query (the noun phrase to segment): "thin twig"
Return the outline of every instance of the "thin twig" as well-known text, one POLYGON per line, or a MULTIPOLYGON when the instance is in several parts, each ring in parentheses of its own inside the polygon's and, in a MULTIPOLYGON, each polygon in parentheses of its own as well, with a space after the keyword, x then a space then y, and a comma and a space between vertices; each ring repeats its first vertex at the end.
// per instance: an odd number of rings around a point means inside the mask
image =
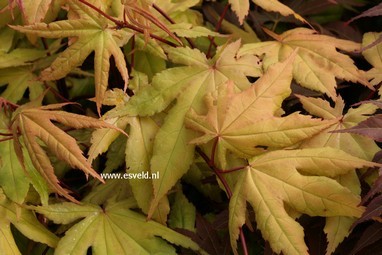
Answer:
MULTIPOLYGON (((213 144, 211 154, 211 158, 210 158, 203 152, 201 148, 197 147, 196 146, 196 150, 198 153, 204 160, 208 165, 214 172, 219 179, 227 193, 228 198, 229 200, 232 198, 233 194, 231 189, 227 181, 224 177, 223 175, 226 171, 221 170, 216 167, 214 160, 218 141, 219 141, 219 137, 216 137, 213 144)), ((241 227, 238 229, 240 230, 239 234, 242 247, 244 255, 248 255, 248 251, 245 236, 243 231, 241 227)), ((235 169, 235 171, 245 168, 245 166, 243 166, 228 170, 232 172, 235 169)))
MULTIPOLYGON (((172 24, 175 24, 175 21, 157 5, 154 2, 152 5, 154 9, 160 13, 164 18, 172 24)), ((196 48, 195 44, 193 42, 190 38, 186 37, 185 38, 186 40, 189 44, 192 49, 196 48)))
POLYGON ((14 138, 12 137, 6 137, 8 138, 0 139, 0 143, 6 141, 11 140, 14 138))
MULTIPOLYGON (((226 4, 224 9, 221 15, 220 16, 219 20, 215 27, 215 32, 219 32, 218 31, 220 28, 223 20, 229 8, 230 4, 226 4)), ((215 37, 208 36, 210 37, 208 37, 210 41, 210 42, 208 50, 206 55, 209 59, 211 56, 212 47, 214 44, 215 37)))
POLYGON ((4 133, 0 132, 0 136, 13 136, 13 134, 9 133, 4 133))
MULTIPOLYGON (((144 34, 144 29, 143 29, 127 23, 128 22, 121 21, 109 15, 101 10, 100 9, 84 0, 78 0, 82 3, 86 5, 96 11, 103 16, 116 24, 116 29, 127 28, 128 28, 137 32, 144 34)), ((179 46, 178 45, 165 39, 153 34, 149 33, 150 37, 157 40, 169 45, 170 46, 175 47, 179 46)))

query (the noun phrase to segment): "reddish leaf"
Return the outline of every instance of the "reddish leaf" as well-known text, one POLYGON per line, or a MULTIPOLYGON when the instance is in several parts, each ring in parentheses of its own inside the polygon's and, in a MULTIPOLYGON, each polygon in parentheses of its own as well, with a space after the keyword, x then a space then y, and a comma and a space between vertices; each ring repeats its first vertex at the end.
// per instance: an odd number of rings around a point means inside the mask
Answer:
POLYGON ((381 215, 382 213, 382 195, 380 195, 371 200, 370 202, 362 216, 354 223, 354 226, 365 221, 372 219, 373 217, 377 217, 381 215))
POLYGON ((344 133, 344 132, 357 134, 366 136, 371 138, 378 142, 382 142, 382 114, 375 114, 377 115, 371 117, 366 120, 361 122, 357 125, 351 128, 336 131, 334 132, 344 133))
POLYGON ((360 18, 366 17, 381 16, 382 14, 382 3, 380 3, 380 4, 369 9, 365 11, 359 15, 355 17, 354 17, 348 21, 347 20, 347 24, 349 24, 354 21, 360 18))
POLYGON ((350 254, 350 255, 363 254, 367 254, 365 253, 358 253, 361 251, 365 248, 382 239, 382 223, 378 222, 374 222, 373 224, 366 229, 357 243, 350 254))

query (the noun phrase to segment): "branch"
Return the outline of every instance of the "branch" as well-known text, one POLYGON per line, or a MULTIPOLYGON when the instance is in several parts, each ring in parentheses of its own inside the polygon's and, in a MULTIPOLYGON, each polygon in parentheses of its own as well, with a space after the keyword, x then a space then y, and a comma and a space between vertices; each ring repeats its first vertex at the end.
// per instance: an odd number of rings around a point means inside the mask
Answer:
MULTIPOLYGON (((223 20, 229 8, 230 4, 227 3, 221 15, 220 16, 219 20, 215 27, 215 32, 219 32, 218 31, 220 28, 223 20)), ((212 47, 214 44, 215 37, 208 36, 208 37, 210 41, 209 47, 206 55, 209 59, 211 56, 212 47)))
MULTIPOLYGON (((116 24, 116 29, 127 28, 133 30, 142 34, 144 33, 144 30, 140 28, 133 25, 126 23, 128 22, 121 21, 109 15, 101 10, 95 6, 84 0, 78 0, 82 3, 86 5, 100 14, 107 19, 108 19, 116 24)), ((156 35, 149 33, 149 36, 152 38, 162 42, 169 45, 170 46, 175 47, 179 46, 174 43, 167 40, 156 35)))
MULTIPOLYGON (((229 200, 231 199, 233 194, 231 189, 227 181, 224 177, 223 175, 226 171, 221 170, 217 168, 214 161, 215 159, 216 150, 218 141, 219 141, 219 137, 216 137, 213 144, 211 154, 211 158, 210 158, 204 153, 200 147, 196 147, 196 150, 200 156, 201 156, 211 169, 212 169, 223 185, 225 190, 226 190, 229 200)), ((239 228, 240 232, 239 235, 244 255, 249 255, 248 251, 245 236, 243 231, 241 227, 239 228)), ((242 166, 240 167, 235 168, 228 170, 231 171, 236 171, 244 168, 247 166, 242 166)))

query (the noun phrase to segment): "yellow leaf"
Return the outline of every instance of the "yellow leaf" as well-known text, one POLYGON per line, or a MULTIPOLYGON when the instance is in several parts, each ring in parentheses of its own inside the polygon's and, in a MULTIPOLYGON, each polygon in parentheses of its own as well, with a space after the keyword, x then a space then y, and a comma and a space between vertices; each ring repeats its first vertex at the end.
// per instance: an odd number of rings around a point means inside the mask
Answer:
POLYGON ((331 175, 342 175, 348 173, 354 169, 375 164, 352 156, 342 151, 328 147, 324 148, 295 150, 279 150, 266 153, 254 158, 249 161, 249 167, 241 171, 237 178, 230 204, 229 226, 232 246, 235 251, 237 246, 236 241, 239 233, 239 229, 245 222, 246 204, 247 200, 255 212, 257 226, 276 253, 282 252, 286 255, 297 254, 308 254, 308 250, 304 240, 303 228, 288 214, 284 204, 295 211, 312 216, 330 217, 335 216, 348 216, 359 217, 365 209, 358 207, 360 197, 341 185, 336 181, 325 176, 316 176, 318 169, 331 169, 331 175))
POLYGON ((309 116, 305 116, 295 113, 285 117, 280 116, 282 101, 291 94, 290 85, 292 74, 292 63, 295 53, 283 62, 270 67, 266 73, 256 82, 252 86, 238 94, 233 93, 233 85, 230 81, 224 86, 220 86, 219 91, 214 95, 207 97, 207 106, 209 110, 207 116, 199 115, 193 110, 187 115, 186 124, 190 128, 203 134, 190 143, 202 144, 206 143, 214 139, 218 139, 217 149, 219 162, 222 164, 222 168, 226 168, 226 162, 225 158, 227 149, 234 152, 239 156, 244 158, 256 155, 264 151, 264 147, 271 149, 282 148, 293 145, 313 135, 328 126, 329 122, 322 121, 318 119, 313 119, 309 116))
POLYGON ((339 39, 324 35, 317 34, 315 31, 305 28, 297 28, 284 32, 280 36, 268 30, 264 30, 277 41, 272 41, 248 44, 244 45, 238 55, 247 54, 254 54, 258 56, 264 55, 263 60, 265 70, 272 64, 285 60, 297 47, 299 50, 293 62, 293 78, 301 85, 307 88, 324 93, 332 98, 336 98, 336 78, 363 84, 373 89, 371 85, 357 68, 350 57, 337 51, 336 48, 350 52, 360 49, 360 44, 350 41, 339 39))
MULTIPOLYGON (((56 80, 64 77, 72 70, 82 64, 88 55, 94 51, 95 52, 94 61, 94 66, 96 90, 96 101, 99 112, 108 85, 108 81, 110 65, 109 58, 113 56, 117 67, 124 81, 125 89, 128 82, 128 72, 125 61, 124 55, 120 48, 127 43, 133 34, 125 30, 116 30, 114 23, 97 13, 92 9, 78 1, 67 1, 70 13, 68 20, 64 20, 53 22, 48 24, 42 23, 38 23, 26 26, 12 26, 12 28, 22 32, 48 38, 63 38, 68 37, 76 39, 66 50, 59 54, 50 67, 44 70, 41 74, 42 80, 56 80)), ((97 1, 97 3, 103 5, 102 1, 97 1)))

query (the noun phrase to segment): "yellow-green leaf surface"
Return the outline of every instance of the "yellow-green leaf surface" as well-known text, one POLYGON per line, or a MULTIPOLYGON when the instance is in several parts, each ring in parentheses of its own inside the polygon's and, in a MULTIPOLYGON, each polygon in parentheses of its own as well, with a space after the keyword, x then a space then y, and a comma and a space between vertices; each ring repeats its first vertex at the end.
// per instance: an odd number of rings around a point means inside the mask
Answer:
POLYGON ((19 230, 23 235, 32 240, 38 242, 44 243, 51 247, 56 247, 59 238, 52 233, 47 229, 39 222, 34 214, 30 211, 21 207, 15 203, 8 200, 4 195, 0 188, 0 250, 1 254, 21 254, 15 242, 11 229, 11 224, 19 230))
MULTIPOLYGON (((48 24, 42 23, 38 23, 26 26, 13 26, 13 28, 25 33, 32 34, 48 38, 59 38, 72 37, 76 38, 66 50, 59 54, 50 67, 44 70, 41 74, 42 80, 56 80, 64 77, 72 70, 83 63, 90 53, 95 52, 94 61, 94 66, 96 90, 96 100, 98 109, 100 108, 108 85, 108 80, 110 64, 108 59, 113 56, 117 67, 125 83, 126 88, 128 80, 128 72, 123 53, 120 49, 131 37, 133 33, 123 30, 116 30, 114 24, 87 6, 76 0, 72 1, 66 1, 70 12, 69 19, 53 22, 48 24)), ((98 0, 93 4, 102 6, 104 1, 98 0)))
POLYGON ((245 223, 246 201, 254 208, 257 225, 263 236, 270 244, 273 250, 277 253, 282 252, 286 255, 299 254, 308 254, 308 249, 304 241, 304 234, 302 226, 293 219, 286 211, 284 204, 296 211, 307 215, 328 217, 337 216, 348 216, 359 217, 363 212, 363 208, 359 207, 360 197, 329 177, 346 174, 353 170, 365 166, 373 166, 373 163, 354 157, 342 151, 328 147, 324 148, 295 150, 280 150, 266 153, 254 158, 249 161, 249 167, 242 170, 237 179, 230 202, 229 226, 231 238, 231 246, 236 250, 236 243, 239 233, 239 228, 245 223))
MULTIPOLYGON (((380 43, 368 49, 363 51, 362 54, 369 63, 373 65, 373 68, 369 70, 366 74, 369 79, 371 79, 370 83, 373 85, 377 85, 381 83, 382 81, 382 44, 380 43)), ((362 43, 362 47, 365 47, 376 41, 381 35, 382 33, 369 32, 364 34, 362 43)))
POLYGON ((171 208, 171 212, 169 218, 169 226, 172 228, 177 228, 189 230, 194 232, 195 230, 196 209, 194 205, 188 201, 187 197, 180 191, 178 191, 175 195, 174 202, 171 208))
MULTIPOLYGON (((126 161, 127 173, 137 173, 146 172, 150 174, 154 172, 150 168, 150 160, 152 155, 153 145, 153 141, 158 131, 159 127, 155 121, 149 117, 130 117, 130 127, 129 138, 126 145, 126 161)), ((144 213, 148 213, 153 196, 152 181, 151 179, 130 179, 129 182, 133 193, 138 205, 144 213)), ((167 216, 170 210, 169 203, 167 197, 163 197, 159 202, 157 207, 152 217, 152 218, 161 223, 165 224, 167 220, 167 216)))
POLYGON ((8 68, 0 69, 0 86, 7 85, 6 89, 2 92, 1 96, 12 102, 16 103, 22 98, 24 94, 27 89, 29 90, 29 97, 31 100, 36 98, 42 94, 43 90, 43 83, 37 80, 37 76, 34 75, 30 67, 12 67, 8 68))
MULTIPOLYGON (((350 128, 369 117, 366 116, 374 113, 377 107, 371 104, 363 104, 356 108, 350 108, 347 113, 343 113, 345 105, 341 97, 337 98, 333 108, 329 102, 318 98, 314 98, 298 96, 304 108, 313 115, 329 120, 333 121, 331 125, 321 132, 314 136, 304 141, 301 145, 302 148, 314 148, 331 147, 340 149, 354 156, 367 160, 372 160, 376 152, 380 150, 373 140, 369 138, 360 136, 356 134, 344 133, 333 133, 332 131, 350 128)), ((349 217, 331 217, 326 220, 325 230, 328 242, 327 255, 331 254, 335 249, 348 235, 355 218, 349 217)), ((337 181, 349 189, 355 194, 359 195, 361 191, 360 183, 358 177, 355 173, 351 173, 338 177, 337 181)))
POLYGON ((17 203, 22 204, 26 196, 29 189, 29 182, 28 178, 25 174, 24 170, 18 161, 17 156, 14 151, 13 141, 11 140, 1 142, 0 151, 0 185, 4 191, 5 194, 13 201, 17 203))
POLYGON ((160 178, 153 180, 154 190, 154 198, 149 213, 150 217, 160 200, 184 173, 186 173, 193 159, 194 145, 187 143, 195 136, 195 132, 185 128, 184 123, 185 115, 191 107, 200 113, 204 113, 205 109, 203 98, 206 94, 216 90, 219 86, 223 86, 227 80, 232 80, 236 90, 241 90, 250 86, 247 76, 257 76, 261 74, 257 64, 258 58, 254 56, 244 56, 239 58, 235 55, 240 47, 240 40, 219 48, 216 56, 212 59, 207 59, 205 55, 196 49, 182 48, 168 49, 168 57, 172 62, 186 66, 177 67, 165 70, 154 76, 151 86, 139 92, 129 100, 125 107, 119 111, 119 115, 140 116, 152 115, 163 110, 176 99, 176 104, 169 110, 164 122, 157 134, 154 141, 153 154, 150 164, 151 172, 159 172, 160 178))
POLYGON ((336 48, 344 51, 351 52, 360 49, 360 44, 354 42, 318 34, 314 31, 306 28, 297 28, 284 32, 280 36, 268 30, 265 31, 276 40, 244 45, 238 54, 247 54, 251 53, 260 56, 264 54, 263 61, 265 70, 272 64, 285 60, 297 47, 299 49, 296 57, 293 63, 293 77, 297 83, 307 88, 324 93, 332 98, 336 98, 336 78, 362 84, 369 87, 372 87, 354 64, 352 59, 348 56, 337 51, 336 48))
POLYGON ((210 141, 215 138, 218 139, 217 151, 222 168, 226 167, 225 158, 227 149, 234 152, 241 157, 248 157, 256 155, 262 152, 264 146, 271 148, 283 148, 294 144, 313 135, 328 126, 328 122, 295 113, 285 117, 279 116, 282 112, 281 105, 282 101, 291 93, 290 85, 292 77, 292 64, 295 53, 285 61, 271 66, 263 76, 249 88, 237 94, 233 93, 233 89, 232 82, 229 82, 218 91, 215 97, 211 96, 207 97, 207 106, 209 110, 207 116, 201 116, 192 111, 187 116, 187 127, 202 133, 204 135, 193 140, 192 143, 202 144, 210 141))
POLYGON ((13 119, 12 129, 14 134, 14 140, 15 150, 22 165, 24 162, 21 150, 21 146, 18 140, 20 134, 30 156, 32 162, 35 167, 48 183, 49 187, 61 195, 72 201, 76 201, 67 191, 59 185, 59 181, 55 175, 53 167, 46 153, 39 142, 43 142, 49 149, 53 153, 61 160, 66 161, 71 167, 83 170, 88 177, 89 174, 102 181, 101 177, 92 168, 90 164, 84 156, 75 139, 53 124, 52 120, 73 128, 106 128, 117 129, 116 127, 103 121, 86 116, 79 115, 62 111, 51 110, 57 108, 66 104, 60 104, 37 107, 32 106, 37 102, 33 101, 18 108, 13 119))
POLYGON ((36 207, 35 210, 58 223, 67 223, 72 222, 77 219, 84 218, 70 228, 59 242, 55 252, 56 255, 69 254, 85 254, 90 246, 94 255, 113 254, 176 254, 175 248, 168 243, 170 243, 192 249, 192 250, 202 252, 198 245, 189 238, 182 235, 156 222, 147 220, 145 216, 132 210, 136 206, 134 200, 130 199, 106 206, 103 210, 101 207, 92 205, 79 205, 66 203, 53 205, 44 207, 36 207))
POLYGON ((35 49, 28 49, 18 48, 8 53, 6 53, 0 54, 0 68, 14 67, 17 66, 28 65, 32 62, 36 60, 41 58, 46 57, 46 51, 39 50, 35 49))

